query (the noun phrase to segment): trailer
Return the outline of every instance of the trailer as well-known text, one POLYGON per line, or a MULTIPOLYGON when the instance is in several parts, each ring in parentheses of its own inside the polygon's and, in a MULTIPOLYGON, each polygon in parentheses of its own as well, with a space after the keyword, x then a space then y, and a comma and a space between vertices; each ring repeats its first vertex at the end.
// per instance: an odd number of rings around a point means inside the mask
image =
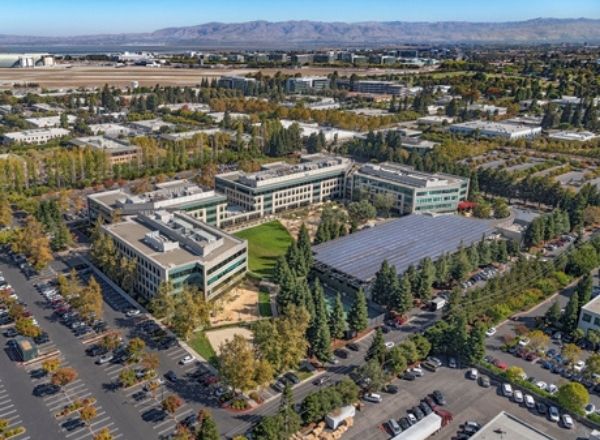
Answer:
POLYGON ((356 409, 353 405, 349 405, 337 409, 331 412, 325 417, 325 421, 328 427, 333 430, 337 429, 339 425, 345 421, 346 419, 354 417, 356 413, 356 409))
POLYGON ((392 438, 392 440, 425 440, 452 421, 452 415, 448 411, 442 410, 436 407, 435 411, 425 417, 401 433, 392 438))

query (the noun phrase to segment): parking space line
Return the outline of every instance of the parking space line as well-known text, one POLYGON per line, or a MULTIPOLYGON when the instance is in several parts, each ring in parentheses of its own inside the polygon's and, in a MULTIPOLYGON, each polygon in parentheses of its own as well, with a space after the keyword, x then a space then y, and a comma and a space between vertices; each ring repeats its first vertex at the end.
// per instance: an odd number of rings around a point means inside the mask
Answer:
POLYGON ((157 430, 158 429, 162 426, 164 426, 167 424, 172 424, 171 428, 169 429, 173 429, 175 427, 176 423, 174 420, 169 418, 169 419, 163 421, 153 426, 153 429, 157 430))
POLYGON ((7 412, 1 413, 0 412, 0 417, 3 418, 8 415, 11 414, 16 413, 17 410, 15 409, 12 410, 7 412))

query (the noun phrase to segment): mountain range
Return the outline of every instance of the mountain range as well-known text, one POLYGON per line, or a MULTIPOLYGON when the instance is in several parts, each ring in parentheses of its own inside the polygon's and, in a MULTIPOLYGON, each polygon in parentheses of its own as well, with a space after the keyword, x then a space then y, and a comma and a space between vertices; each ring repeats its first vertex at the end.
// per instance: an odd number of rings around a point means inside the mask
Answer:
POLYGON ((166 28, 146 33, 129 33, 56 37, 0 35, 0 46, 18 45, 165 45, 170 46, 191 44, 208 47, 280 48, 289 47, 329 47, 338 46, 371 47, 395 44, 420 44, 455 43, 490 44, 498 43, 515 44, 571 43, 600 43, 600 20, 583 18, 569 19, 538 18, 524 21, 506 22, 405 22, 401 21, 346 23, 340 22, 298 21, 269 22, 265 21, 255 21, 239 23, 207 23, 195 26, 166 28))

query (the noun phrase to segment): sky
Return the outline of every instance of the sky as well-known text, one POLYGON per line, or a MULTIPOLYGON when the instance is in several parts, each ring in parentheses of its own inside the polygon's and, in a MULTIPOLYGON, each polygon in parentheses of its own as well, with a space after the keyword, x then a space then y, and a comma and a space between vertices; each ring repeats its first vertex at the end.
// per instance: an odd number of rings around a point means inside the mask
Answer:
POLYGON ((515 21, 541 17, 566 18, 600 18, 600 0, 366 0, 148 0, 0 0, 0 34, 58 36, 112 33, 149 32, 166 27, 197 25, 213 21, 223 22, 306 20, 355 22, 362 21, 515 21))

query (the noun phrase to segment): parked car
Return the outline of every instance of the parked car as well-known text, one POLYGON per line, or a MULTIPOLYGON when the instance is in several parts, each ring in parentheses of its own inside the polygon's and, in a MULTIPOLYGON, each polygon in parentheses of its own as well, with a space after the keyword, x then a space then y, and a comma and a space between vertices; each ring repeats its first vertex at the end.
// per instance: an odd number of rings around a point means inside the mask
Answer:
POLYGON ((432 394, 434 401, 439 405, 446 405, 446 400, 442 392, 438 390, 434 390, 432 394))
POLYGON ((486 331, 486 336, 490 337, 496 334, 497 330, 495 327, 492 327, 486 331))
POLYGON ((513 391, 512 386, 508 383, 503 383, 502 386, 502 394, 506 397, 512 397, 513 393, 513 391))
POLYGON ((368 393, 364 395, 363 399, 369 402, 376 403, 381 403, 382 401, 382 396, 376 393, 368 393))
POLYGON ((568 429, 572 429, 574 425, 572 417, 568 414, 563 414, 561 417, 561 421, 564 428, 568 429))
POLYGON ((422 368, 418 366, 408 369, 407 371, 413 374, 417 377, 422 377, 424 376, 424 372, 422 368))
POLYGON ((404 373, 402 377, 403 379, 409 381, 413 381, 416 379, 416 375, 413 373, 407 371, 407 372, 404 373))
POLYGON ((531 409, 535 408, 535 401, 532 395, 528 394, 526 394, 524 398, 524 401, 527 408, 531 409))
POLYGON ((176 382, 178 379, 176 374, 171 370, 168 371, 168 372, 164 374, 164 377, 171 382, 176 382))
POLYGON ((399 390, 399 386, 393 384, 389 384, 385 386, 385 392, 389 393, 390 394, 397 394, 399 390))
POLYGON ((321 376, 313 381, 313 384, 319 386, 324 384, 330 381, 330 377, 328 376, 321 376))
POLYGON ((491 386, 491 382, 489 377, 487 376, 482 376, 484 375, 480 376, 478 381, 480 386, 487 388, 491 386))
POLYGON ((187 355, 180 359, 179 364, 182 365, 187 365, 193 362, 194 362, 195 359, 190 355, 187 355))
POLYGON ((454 357, 450 357, 448 360, 448 366, 451 368, 457 368, 457 361, 454 357))
POLYGON ((523 394, 520 390, 514 390, 513 395, 513 400, 517 403, 523 403, 524 399, 523 394))
POLYGON ((358 351, 360 350, 360 346, 358 344, 354 343, 349 343, 345 346, 349 349, 353 351, 358 351))
POLYGON ((62 424, 62 427, 69 432, 74 431, 77 429, 85 427, 85 423, 81 418, 77 417, 78 418, 72 418, 66 421, 62 424))
POLYGON ((402 429, 396 420, 392 418, 388 420, 387 425, 392 435, 397 435, 402 432, 402 429))
POLYGON ((341 348, 339 348, 334 351, 335 356, 344 359, 348 358, 348 351, 345 350, 341 348))
POLYGON ((140 315, 140 311, 137 309, 130 309, 125 313, 127 317, 134 317, 140 315))
POLYGON ((102 365, 105 364, 109 362, 113 359, 113 355, 109 353, 106 354, 101 356, 94 362, 98 365, 102 365))
POLYGON ((475 368, 470 368, 467 372, 467 377, 472 380, 477 380, 478 376, 478 370, 475 368))
POLYGON ((289 373, 284 374, 284 377, 290 382, 295 385, 301 382, 297 375, 292 372, 287 372, 289 373))
POLYGON ((402 428, 402 430, 407 430, 411 425, 410 420, 407 418, 409 417, 401 417, 403 418, 399 419, 399 423, 402 428))
POLYGON ((589 403, 589 404, 585 406, 584 411, 586 415, 588 415, 594 413, 595 413, 596 409, 595 405, 593 403, 589 403))
POLYGON ((559 414, 558 408, 554 406, 550 406, 548 410, 548 419, 554 422, 559 422, 560 417, 559 414))
POLYGON ((542 415, 546 415, 547 411, 548 410, 546 405, 542 402, 537 402, 536 405, 536 409, 538 413, 542 415))

